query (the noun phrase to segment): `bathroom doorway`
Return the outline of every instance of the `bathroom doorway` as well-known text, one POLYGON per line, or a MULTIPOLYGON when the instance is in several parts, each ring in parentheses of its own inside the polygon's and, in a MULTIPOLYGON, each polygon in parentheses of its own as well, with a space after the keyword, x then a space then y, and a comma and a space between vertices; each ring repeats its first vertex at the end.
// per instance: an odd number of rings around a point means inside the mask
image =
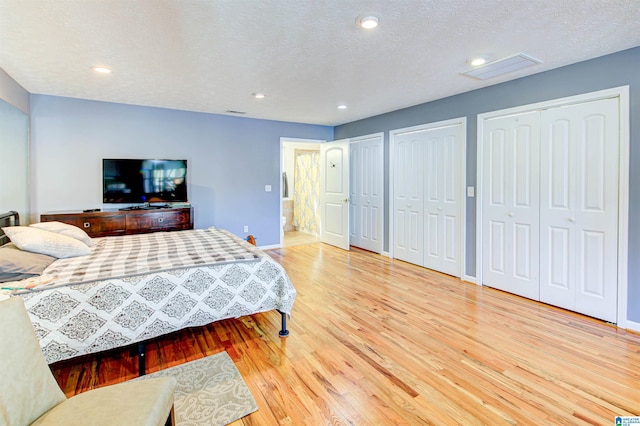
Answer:
POLYGON ((282 155, 281 160, 282 181, 281 226, 281 247, 314 243, 319 241, 320 228, 319 205, 319 171, 320 143, 325 141, 285 138, 281 138, 282 155))

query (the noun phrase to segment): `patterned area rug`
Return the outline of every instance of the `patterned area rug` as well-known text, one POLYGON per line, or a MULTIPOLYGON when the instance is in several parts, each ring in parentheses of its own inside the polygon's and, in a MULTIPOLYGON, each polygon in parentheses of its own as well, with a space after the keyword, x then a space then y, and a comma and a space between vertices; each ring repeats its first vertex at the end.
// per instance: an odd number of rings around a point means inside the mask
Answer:
POLYGON ((143 376, 132 380, 143 380, 148 378, 172 376, 177 379, 174 405, 177 426, 197 426, 226 425, 257 410, 257 405, 247 386, 233 362, 226 352, 221 352, 210 356, 143 376))

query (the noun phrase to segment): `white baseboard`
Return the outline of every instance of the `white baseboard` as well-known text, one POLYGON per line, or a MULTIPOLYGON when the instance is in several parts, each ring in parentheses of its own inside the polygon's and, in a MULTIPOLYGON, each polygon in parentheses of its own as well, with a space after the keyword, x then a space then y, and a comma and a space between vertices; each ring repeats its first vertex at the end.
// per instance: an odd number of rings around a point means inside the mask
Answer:
POLYGON ((258 246, 259 249, 263 250, 267 250, 279 248, 281 248, 283 247, 279 244, 274 244, 276 245, 272 245, 258 246))
POLYGON ((623 323, 623 328, 637 332, 640 332, 640 323, 638 322, 627 320, 626 320, 624 325, 623 323))
POLYGON ((472 283, 476 283, 476 277, 467 275, 464 275, 460 278, 464 281, 472 283))

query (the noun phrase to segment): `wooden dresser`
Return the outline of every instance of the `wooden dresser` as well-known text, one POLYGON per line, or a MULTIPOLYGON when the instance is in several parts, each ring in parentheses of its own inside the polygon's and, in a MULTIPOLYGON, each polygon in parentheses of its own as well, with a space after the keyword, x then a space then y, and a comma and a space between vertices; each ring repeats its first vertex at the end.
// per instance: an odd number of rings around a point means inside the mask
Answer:
POLYGON ((193 211, 191 206, 184 208, 171 208, 140 210, 83 212, 51 212, 40 216, 41 222, 57 221, 77 226, 85 231, 90 237, 96 237, 166 231, 193 229, 193 211))

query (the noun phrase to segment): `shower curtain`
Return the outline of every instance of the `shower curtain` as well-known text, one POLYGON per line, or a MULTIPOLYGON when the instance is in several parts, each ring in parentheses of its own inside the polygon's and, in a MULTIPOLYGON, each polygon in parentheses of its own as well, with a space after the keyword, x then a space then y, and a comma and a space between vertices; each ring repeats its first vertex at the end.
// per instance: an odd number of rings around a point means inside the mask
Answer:
POLYGON ((319 201, 320 183, 319 179, 320 161, 320 154, 316 151, 296 151, 295 156, 294 179, 294 197, 293 222, 298 231, 309 233, 314 235, 318 235, 319 227, 317 216, 319 207, 319 201))

